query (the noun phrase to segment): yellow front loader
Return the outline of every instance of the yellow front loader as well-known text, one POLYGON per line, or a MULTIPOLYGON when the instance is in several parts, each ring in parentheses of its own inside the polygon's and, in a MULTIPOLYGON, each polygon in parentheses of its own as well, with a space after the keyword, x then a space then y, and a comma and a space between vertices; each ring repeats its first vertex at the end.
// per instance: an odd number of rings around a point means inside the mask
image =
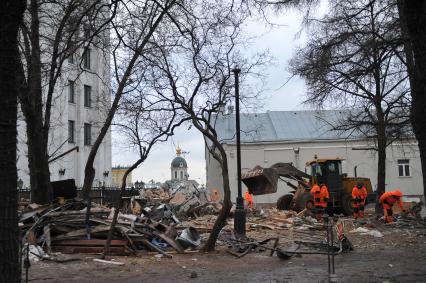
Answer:
POLYGON ((310 173, 308 174, 295 168, 291 163, 277 163, 268 168, 264 168, 257 166, 251 170, 242 174, 242 181, 248 188, 249 192, 255 195, 260 195, 274 193, 277 191, 278 180, 281 179, 294 190, 290 193, 282 196, 277 200, 277 209, 287 210, 291 209, 296 211, 300 211, 306 208, 311 209, 313 206, 313 200, 310 194, 310 189, 314 183, 322 184, 326 184, 330 194, 328 205, 327 213, 341 213, 348 215, 352 215, 352 200, 351 193, 353 188, 360 181, 366 188, 369 195, 366 201, 375 201, 375 194, 373 193, 370 179, 361 177, 350 177, 342 173, 342 158, 315 158, 314 160, 306 162, 306 166, 310 173))

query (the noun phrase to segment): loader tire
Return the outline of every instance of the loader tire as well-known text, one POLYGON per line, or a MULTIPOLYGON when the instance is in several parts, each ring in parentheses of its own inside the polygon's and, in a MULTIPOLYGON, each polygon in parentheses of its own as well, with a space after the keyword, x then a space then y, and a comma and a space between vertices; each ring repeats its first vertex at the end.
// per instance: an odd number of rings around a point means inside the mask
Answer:
POLYGON ((290 210, 291 203, 293 199, 293 195, 291 194, 287 194, 282 196, 277 200, 277 209, 280 210, 290 210))
POLYGON ((296 211, 301 211, 306 208, 311 211, 314 206, 313 200, 311 195, 309 194, 311 193, 304 193, 296 202, 296 211))
POLYGON ((348 194, 344 194, 342 198, 342 205, 341 210, 344 215, 348 216, 352 216, 353 212, 353 201, 352 196, 348 194))

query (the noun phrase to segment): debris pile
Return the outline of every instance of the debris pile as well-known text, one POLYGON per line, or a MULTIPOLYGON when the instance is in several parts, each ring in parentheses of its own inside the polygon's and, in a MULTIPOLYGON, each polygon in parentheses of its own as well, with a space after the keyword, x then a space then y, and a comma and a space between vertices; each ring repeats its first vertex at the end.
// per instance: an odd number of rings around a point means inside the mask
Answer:
MULTIPOLYGON (((56 252, 67 253, 102 253, 104 248, 111 225, 114 210, 94 203, 91 204, 90 214, 87 213, 87 208, 84 201, 80 199, 65 200, 62 204, 55 204, 46 206, 30 205, 20 216, 20 227, 23 235, 22 241, 34 246, 31 250, 43 250, 48 253, 56 252)), ((163 205, 163 209, 158 209, 148 212, 143 209, 141 215, 119 213, 118 220, 112 235, 112 239, 108 254, 121 255, 131 254, 141 250, 155 251, 167 256, 167 251, 174 250, 179 253, 183 253, 185 249, 194 249, 200 246, 201 238, 196 229, 192 227, 184 227, 180 225, 178 229, 176 224, 180 222, 169 210, 167 205, 163 205)), ((32 252, 32 254, 42 258, 44 254, 32 252)))
POLYGON ((135 214, 139 214, 143 213, 142 208, 147 208, 154 211, 160 210, 165 208, 174 214, 181 218, 192 217, 196 217, 206 215, 213 215, 218 214, 222 206, 220 203, 214 202, 210 202, 207 197, 206 188, 199 188, 194 184, 186 180, 183 181, 169 181, 165 183, 165 187, 141 190, 140 196, 130 198, 130 201, 128 206, 126 212, 135 214))
POLYGON ((270 230, 291 229, 303 231, 304 230, 323 230, 323 224, 317 221, 316 219, 309 215, 305 217, 306 209, 298 213, 294 211, 285 211, 279 210, 275 209, 270 209, 260 210, 256 216, 256 213, 252 216, 248 218, 247 223, 247 228, 251 230, 261 228, 270 230))
POLYGON ((402 213, 396 216, 395 219, 396 221, 392 223, 386 224, 388 225, 392 225, 401 228, 411 228, 422 229, 426 229, 426 218, 422 218, 420 212, 421 214, 421 206, 418 208, 420 208, 417 212, 417 214, 411 213, 402 213))

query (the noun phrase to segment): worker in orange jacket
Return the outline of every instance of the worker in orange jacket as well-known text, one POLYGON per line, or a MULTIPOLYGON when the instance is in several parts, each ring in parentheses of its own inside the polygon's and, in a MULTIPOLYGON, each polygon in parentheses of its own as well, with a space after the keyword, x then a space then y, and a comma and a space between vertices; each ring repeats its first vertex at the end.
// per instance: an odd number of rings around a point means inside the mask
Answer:
POLYGON ((353 207, 353 215, 355 219, 360 218, 364 218, 364 209, 367 197, 367 191, 363 184, 359 182, 353 189, 352 191, 353 207))
POLYGON ((244 195, 244 198, 247 203, 247 205, 249 208, 253 208, 253 198, 252 194, 250 194, 247 190, 244 195))
POLYGON ((314 212, 317 220, 321 220, 322 219, 322 215, 327 207, 327 203, 329 198, 329 193, 327 188, 325 184, 322 184, 321 187, 317 184, 314 184, 310 192, 313 198, 314 202, 314 212))
POLYGON ((392 223, 394 219, 393 218, 393 212, 392 207, 396 202, 403 212, 405 212, 405 209, 403 209, 402 202, 402 194, 400 190, 396 190, 392 191, 386 192, 380 197, 379 202, 383 205, 385 222, 388 223, 392 223))

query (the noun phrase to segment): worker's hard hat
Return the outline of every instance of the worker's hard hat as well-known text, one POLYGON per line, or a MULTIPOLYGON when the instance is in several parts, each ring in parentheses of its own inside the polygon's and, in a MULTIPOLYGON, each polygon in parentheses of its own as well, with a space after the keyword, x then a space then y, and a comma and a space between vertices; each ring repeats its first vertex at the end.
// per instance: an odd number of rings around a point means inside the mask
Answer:
POLYGON ((363 187, 363 183, 359 182, 357 184, 357 188, 361 188, 360 189, 363 187))
POLYGON ((398 197, 402 197, 402 194, 400 190, 396 190, 393 192, 393 196, 394 195, 398 197))

